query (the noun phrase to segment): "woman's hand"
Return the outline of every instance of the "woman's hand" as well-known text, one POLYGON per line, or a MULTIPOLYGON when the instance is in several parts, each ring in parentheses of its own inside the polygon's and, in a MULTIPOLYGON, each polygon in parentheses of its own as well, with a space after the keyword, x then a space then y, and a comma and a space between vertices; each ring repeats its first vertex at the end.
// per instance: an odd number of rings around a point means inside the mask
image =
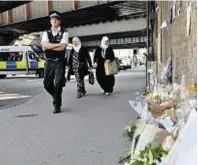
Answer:
POLYGON ((113 62, 115 60, 112 58, 111 57, 110 62, 113 62))
POLYGON ((97 67, 97 63, 94 63, 94 66, 97 67))

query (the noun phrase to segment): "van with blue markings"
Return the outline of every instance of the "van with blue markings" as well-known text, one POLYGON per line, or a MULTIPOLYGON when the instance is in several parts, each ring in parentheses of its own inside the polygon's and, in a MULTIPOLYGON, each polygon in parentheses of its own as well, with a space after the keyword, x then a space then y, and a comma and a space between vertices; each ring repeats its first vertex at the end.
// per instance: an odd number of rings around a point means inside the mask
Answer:
POLYGON ((31 46, 0 46, 0 77, 3 78, 10 74, 13 75, 22 74, 31 75, 29 74, 34 74, 39 77, 44 77, 44 66, 45 60, 33 50, 31 46))

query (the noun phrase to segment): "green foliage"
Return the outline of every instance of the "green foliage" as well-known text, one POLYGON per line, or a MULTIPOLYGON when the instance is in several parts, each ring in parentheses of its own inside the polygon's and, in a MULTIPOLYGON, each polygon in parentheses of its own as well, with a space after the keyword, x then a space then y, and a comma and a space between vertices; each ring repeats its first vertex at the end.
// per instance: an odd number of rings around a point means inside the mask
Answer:
POLYGON ((131 149, 126 150, 125 156, 119 158, 119 163, 129 163, 129 165, 157 165, 160 161, 161 163, 161 158, 166 155, 167 155, 168 152, 163 149, 161 145, 157 146, 159 147, 153 148, 150 142, 144 149, 145 150, 140 151, 140 153, 136 160, 134 161, 136 162, 130 163, 131 161, 131 149))
POLYGON ((131 158, 131 149, 129 149, 125 151, 125 155, 120 157, 119 159, 119 163, 121 163, 130 162, 131 158))
POLYGON ((160 162, 161 162, 161 158, 165 155, 167 155, 167 151, 164 150, 160 144, 158 147, 154 148, 151 147, 153 146, 149 143, 145 148, 144 150, 140 151, 140 153, 136 161, 131 164, 128 165, 157 165, 159 161, 160 162))

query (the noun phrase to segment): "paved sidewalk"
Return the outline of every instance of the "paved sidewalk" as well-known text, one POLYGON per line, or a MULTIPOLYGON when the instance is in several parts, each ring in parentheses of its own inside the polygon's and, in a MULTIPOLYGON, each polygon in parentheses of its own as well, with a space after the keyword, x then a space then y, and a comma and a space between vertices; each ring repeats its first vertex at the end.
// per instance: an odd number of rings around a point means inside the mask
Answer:
POLYGON ((24 104, 0 112, 0 164, 3 165, 117 165, 119 156, 123 155, 124 151, 127 148, 126 143, 122 137, 122 133, 124 128, 129 121, 135 119, 136 115, 129 105, 128 100, 133 99, 135 91, 144 87, 145 83, 145 71, 141 70, 129 71, 121 71, 116 77, 116 82, 115 93, 111 96, 106 97, 100 93, 100 89, 97 83, 93 86, 86 83, 88 93, 87 96, 81 99, 76 99, 76 82, 69 82, 64 90, 63 99, 63 113, 54 115, 52 112, 52 101, 50 96, 45 92, 33 98, 24 104))

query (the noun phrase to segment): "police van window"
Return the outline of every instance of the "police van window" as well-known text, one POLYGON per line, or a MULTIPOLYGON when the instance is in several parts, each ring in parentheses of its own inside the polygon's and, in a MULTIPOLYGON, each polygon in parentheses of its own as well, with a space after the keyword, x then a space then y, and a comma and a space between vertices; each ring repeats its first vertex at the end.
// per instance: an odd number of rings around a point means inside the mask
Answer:
POLYGON ((22 61, 23 57, 23 52, 0 52, 0 61, 22 61))

